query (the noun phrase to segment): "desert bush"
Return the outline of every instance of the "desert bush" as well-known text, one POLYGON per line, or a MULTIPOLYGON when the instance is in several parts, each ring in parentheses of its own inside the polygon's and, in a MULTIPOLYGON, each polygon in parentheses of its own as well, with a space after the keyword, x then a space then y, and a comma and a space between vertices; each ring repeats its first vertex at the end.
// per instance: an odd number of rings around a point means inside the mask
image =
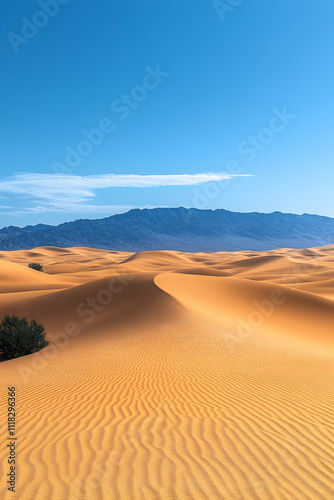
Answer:
POLYGON ((12 316, 6 315, 0 323, 0 358, 2 361, 11 359, 34 353, 47 346, 49 343, 45 338, 46 333, 43 325, 33 320, 28 322, 26 318, 20 318, 16 316, 12 316))
POLYGON ((37 263, 29 263, 28 267, 33 269, 39 271, 43 272, 43 266, 41 264, 37 263))

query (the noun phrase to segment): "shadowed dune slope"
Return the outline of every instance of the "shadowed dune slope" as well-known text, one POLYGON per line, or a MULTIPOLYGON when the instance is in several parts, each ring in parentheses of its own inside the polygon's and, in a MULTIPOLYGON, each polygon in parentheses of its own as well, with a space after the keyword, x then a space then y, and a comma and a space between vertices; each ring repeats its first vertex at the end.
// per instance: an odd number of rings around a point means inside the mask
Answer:
POLYGON ((18 304, 7 295, 0 306, 0 315, 7 314, 15 314, 42 322, 51 332, 63 331, 66 324, 74 321, 80 328, 81 332, 80 339, 83 339, 83 331, 97 339, 96 332, 102 332, 102 339, 106 340, 106 332, 110 331, 122 335, 123 330, 132 329, 136 331, 152 325, 175 321, 187 314, 183 307, 176 301, 154 284, 153 276, 145 274, 137 277, 130 275, 117 275, 112 277, 101 279, 48 294, 29 297, 22 296, 18 304))

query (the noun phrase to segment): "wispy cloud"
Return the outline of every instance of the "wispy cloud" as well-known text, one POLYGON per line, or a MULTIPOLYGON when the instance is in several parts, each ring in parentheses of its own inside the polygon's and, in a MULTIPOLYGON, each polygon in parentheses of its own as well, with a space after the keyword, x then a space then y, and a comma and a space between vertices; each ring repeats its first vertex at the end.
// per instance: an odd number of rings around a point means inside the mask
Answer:
POLYGON ((37 214, 49 212, 59 213, 82 214, 80 213, 91 214, 103 214, 107 213, 111 215, 119 213, 123 213, 135 208, 154 208, 148 205, 140 207, 129 205, 95 205, 75 203, 59 204, 61 203, 42 203, 22 208, 4 207, 0 206, 0 213, 8 215, 17 216, 32 214, 37 214))
POLYGON ((95 205, 86 203, 96 196, 95 191, 99 189, 104 189, 116 187, 131 188, 146 188, 164 186, 190 186, 215 181, 221 181, 238 177, 246 177, 250 175, 232 175, 225 173, 209 173, 190 174, 142 175, 131 174, 127 175, 105 174, 88 176, 26 173, 20 173, 14 176, 0 179, 0 192, 7 195, 14 195, 22 199, 29 200, 30 206, 22 208, 7 207, 6 214, 11 215, 17 215, 27 213, 53 212, 84 213, 100 213, 125 211, 135 207, 130 206, 108 205, 95 205))

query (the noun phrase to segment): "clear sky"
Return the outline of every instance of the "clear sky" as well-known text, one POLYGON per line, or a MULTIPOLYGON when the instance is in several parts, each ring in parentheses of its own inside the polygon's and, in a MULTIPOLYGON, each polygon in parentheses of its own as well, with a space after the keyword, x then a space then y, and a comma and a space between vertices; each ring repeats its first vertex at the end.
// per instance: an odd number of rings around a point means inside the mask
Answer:
POLYGON ((0 226, 43 223, 54 224, 79 218, 100 218, 135 207, 178 206, 205 208, 223 208, 234 211, 313 213, 334 217, 333 187, 334 87, 334 2, 330 0, 230 0, 214 2, 207 0, 1 0, 1 56, 2 60, 0 134, 0 226))

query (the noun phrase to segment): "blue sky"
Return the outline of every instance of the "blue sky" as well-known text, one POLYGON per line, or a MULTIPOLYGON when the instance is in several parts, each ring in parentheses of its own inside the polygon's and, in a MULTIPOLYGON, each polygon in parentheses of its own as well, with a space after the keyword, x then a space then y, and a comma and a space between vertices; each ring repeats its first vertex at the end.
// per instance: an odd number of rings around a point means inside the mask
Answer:
POLYGON ((99 218, 136 207, 180 206, 240 211, 312 213, 334 217, 333 187, 334 181, 333 157, 334 109, 333 91, 334 55, 334 3, 329 0, 232 1, 184 0, 49 0, 3 0, 1 20, 1 54, 4 70, 1 77, 0 154, 0 226, 43 223, 54 224, 79 218, 99 218))

